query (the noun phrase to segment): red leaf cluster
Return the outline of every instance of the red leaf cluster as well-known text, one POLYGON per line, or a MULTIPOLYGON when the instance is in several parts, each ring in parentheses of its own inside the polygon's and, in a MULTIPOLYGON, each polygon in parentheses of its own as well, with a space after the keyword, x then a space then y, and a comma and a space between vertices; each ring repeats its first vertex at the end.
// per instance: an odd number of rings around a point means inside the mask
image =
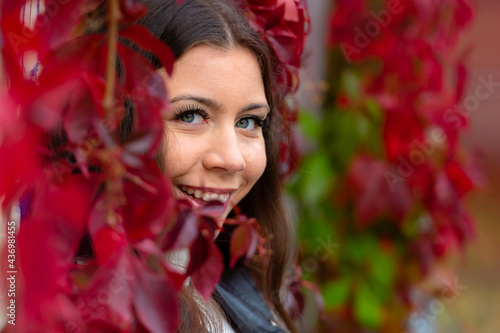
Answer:
MULTIPOLYGON (((441 256, 454 244, 461 244, 472 235, 472 222, 463 209, 461 198, 476 185, 472 175, 476 172, 465 160, 457 143, 458 134, 467 124, 467 114, 460 102, 463 96, 466 73, 462 58, 452 59, 458 37, 473 17, 473 9, 468 0, 424 1, 381 1, 378 7, 368 0, 337 1, 330 22, 329 43, 341 51, 347 62, 363 68, 365 74, 362 96, 376 100, 383 110, 383 141, 386 155, 376 158, 358 154, 350 164, 348 180, 351 190, 346 196, 354 203, 357 219, 361 225, 366 226, 384 218, 399 223, 407 220, 416 207, 422 206, 431 223, 421 239, 429 240, 430 255, 420 255, 422 267, 428 267, 435 258, 441 256), (453 77, 446 76, 450 67, 453 77)), ((359 105, 361 101, 351 101, 342 93, 342 103, 359 105)))
POLYGON ((268 43, 273 51, 276 58, 274 69, 277 83, 277 106, 281 119, 281 169, 284 176, 291 175, 298 164, 299 156, 294 138, 290 129, 297 120, 298 105, 288 105, 284 98, 296 92, 299 84, 298 72, 301 62, 301 56, 304 49, 306 38, 310 24, 307 7, 305 0, 238 0, 242 8, 246 9, 250 18, 250 22, 261 35, 262 39, 268 43))
MULTIPOLYGON (((78 33, 86 26, 81 20, 84 14, 100 5, 102 1, 51 2, 58 8, 47 5, 45 12, 35 15, 35 27, 30 29, 24 19, 27 1, 8 0, 0 2, 0 27, 3 38, 2 58, 8 85, 1 87, 0 154, 9 160, 0 163, 0 196, 4 210, 8 210, 20 199, 29 209, 23 215, 18 241, 19 267, 17 303, 17 329, 28 332, 78 331, 85 332, 175 332, 178 325, 178 293, 189 277, 192 285, 208 300, 223 270, 222 256, 214 242, 218 227, 210 212, 210 205, 201 211, 193 211, 187 202, 176 202, 170 191, 170 180, 161 173, 154 159, 164 132, 162 114, 167 109, 165 88, 162 79, 149 61, 129 45, 156 55, 169 74, 172 70, 174 59, 172 52, 143 27, 128 25, 119 31, 120 40, 115 50, 107 43, 108 35, 78 33), (166 260, 168 253, 187 248, 191 257, 185 273, 166 260), (107 57, 114 52, 118 55, 120 72, 107 67, 107 57), (123 136, 120 132, 122 120, 130 118, 131 135, 123 136), (86 240, 91 252, 80 253, 86 240), (109 93, 113 98, 110 106, 103 102, 109 93)), ((246 218, 241 215, 237 220, 242 224, 232 245, 235 258, 253 253, 258 235, 255 220, 245 224, 246 218)), ((128 22, 144 15, 145 6, 137 0, 119 0, 119 22, 128 22)), ((109 12, 113 7, 109 0, 104 5, 109 12)))

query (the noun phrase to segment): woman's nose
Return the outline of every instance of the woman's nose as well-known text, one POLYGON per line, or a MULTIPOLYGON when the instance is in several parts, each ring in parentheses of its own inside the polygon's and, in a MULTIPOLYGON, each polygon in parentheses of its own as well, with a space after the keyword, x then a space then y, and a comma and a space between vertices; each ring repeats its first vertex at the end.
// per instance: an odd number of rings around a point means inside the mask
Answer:
POLYGON ((229 173, 235 173, 244 170, 246 166, 245 161, 238 139, 237 135, 234 130, 230 130, 224 131, 220 129, 214 132, 208 142, 204 142, 207 146, 207 151, 203 158, 202 163, 206 169, 218 169, 223 170, 229 173))

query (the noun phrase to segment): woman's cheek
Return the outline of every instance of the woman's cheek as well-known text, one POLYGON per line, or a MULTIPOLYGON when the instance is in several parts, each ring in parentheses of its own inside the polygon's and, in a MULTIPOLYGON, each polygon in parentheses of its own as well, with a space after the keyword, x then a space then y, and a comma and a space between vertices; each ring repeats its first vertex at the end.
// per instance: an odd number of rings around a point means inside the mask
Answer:
POLYGON ((251 171, 252 177, 255 183, 262 175, 266 167, 267 161, 265 146, 263 138, 261 141, 255 144, 249 150, 247 154, 247 164, 246 168, 251 171))
POLYGON ((193 164, 189 161, 196 159, 196 150, 200 148, 200 144, 198 140, 189 136, 182 135, 182 133, 176 133, 171 130, 166 134, 165 157, 165 166, 166 172, 169 176, 174 177, 183 174, 187 171, 188 167, 193 164))

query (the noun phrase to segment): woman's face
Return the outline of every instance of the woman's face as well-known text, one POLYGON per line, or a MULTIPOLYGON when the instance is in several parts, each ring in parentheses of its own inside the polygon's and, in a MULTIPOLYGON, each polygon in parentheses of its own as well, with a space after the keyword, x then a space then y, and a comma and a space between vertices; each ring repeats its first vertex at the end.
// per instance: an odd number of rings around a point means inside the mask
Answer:
POLYGON ((247 194, 264 172, 266 164, 266 154, 262 128, 270 111, 266 98, 260 70, 256 57, 248 50, 240 47, 223 50, 211 46, 199 45, 188 51, 175 63, 173 74, 169 77, 163 72, 172 109, 166 121, 166 138, 167 142, 165 156, 166 171, 174 183, 173 194, 180 199, 187 199, 194 206, 199 208, 214 200, 214 211, 217 216, 224 219, 235 205, 247 194))

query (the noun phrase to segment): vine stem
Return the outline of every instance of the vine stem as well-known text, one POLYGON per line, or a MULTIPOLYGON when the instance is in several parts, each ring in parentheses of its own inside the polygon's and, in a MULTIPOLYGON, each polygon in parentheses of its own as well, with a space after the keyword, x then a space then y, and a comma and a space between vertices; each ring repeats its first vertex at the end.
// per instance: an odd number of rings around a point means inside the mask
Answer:
POLYGON ((118 36, 118 25, 120 14, 119 0, 108 0, 108 49, 106 69, 106 78, 105 93, 103 99, 103 105, 106 117, 108 120, 112 118, 113 105, 116 76, 116 70, 117 44, 118 36))
MULTIPOLYGON (((108 125, 113 123, 115 115, 113 106, 114 104, 114 96, 116 81, 116 64, 117 52, 118 30, 118 26, 120 15, 120 9, 119 0, 108 0, 108 9, 107 13, 108 25, 108 48, 105 79, 105 92, 102 100, 105 116, 105 120, 108 125)), ((120 221, 120 217, 116 215, 115 210, 116 204, 119 204, 120 196, 123 192, 121 185, 120 168, 110 168, 110 176, 107 181, 109 188, 106 192, 106 219, 108 224, 115 227, 120 221)), ((116 166, 122 166, 119 162, 116 166)), ((110 162, 109 166, 113 166, 110 162)))

